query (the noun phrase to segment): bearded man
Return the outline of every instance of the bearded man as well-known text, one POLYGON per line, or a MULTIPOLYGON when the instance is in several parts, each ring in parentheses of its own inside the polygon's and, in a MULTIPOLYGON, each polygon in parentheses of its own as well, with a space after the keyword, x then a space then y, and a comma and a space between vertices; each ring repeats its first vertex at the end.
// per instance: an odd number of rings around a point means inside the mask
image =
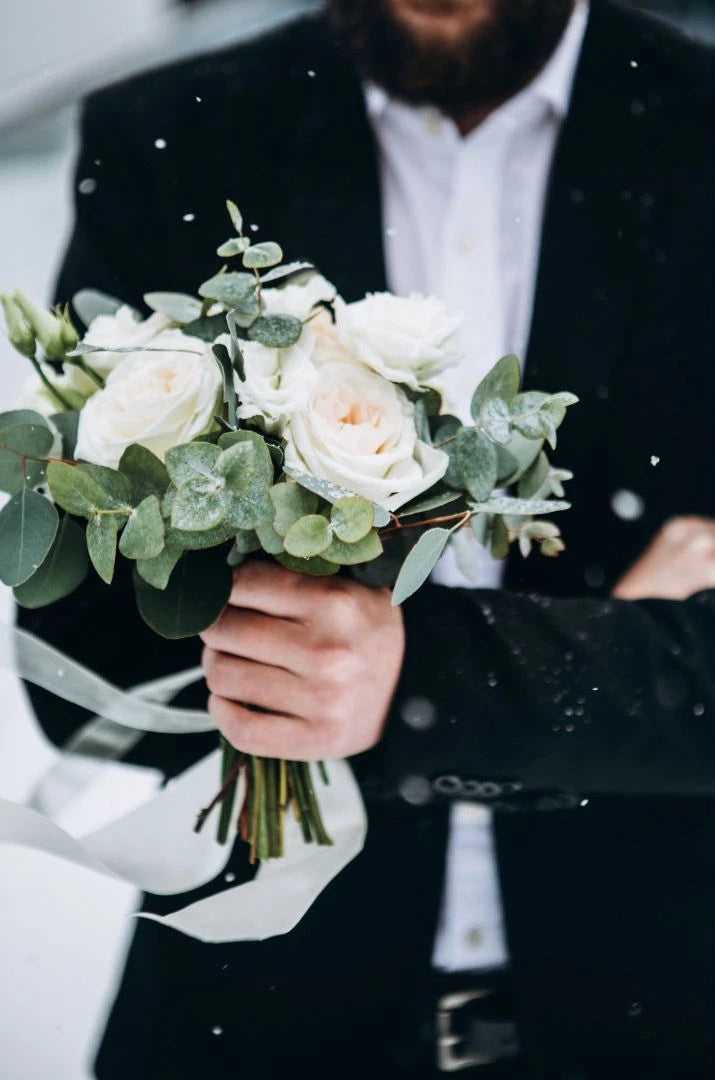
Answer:
MULTIPOLYGON (((527 385, 576 391, 582 401, 559 441, 558 461, 574 470, 564 555, 557 561, 511 558, 504 568, 477 548, 476 590, 449 559, 401 615, 384 594, 343 579, 310 581, 263 563, 238 570, 232 604, 203 640, 211 712, 225 735, 243 751, 285 756, 288 730, 295 758, 350 756, 367 804, 370 826, 366 849, 327 889, 292 934, 260 943, 207 947, 146 921, 139 926, 96 1067, 100 1080, 212 1077, 434 1077, 453 1071, 479 1078, 707 1077, 712 1065, 715 739, 715 585, 713 460, 712 55, 657 23, 602 0, 497 0, 331 0, 328 15, 304 19, 259 40, 142 76, 93 96, 85 107, 78 182, 76 226, 57 288, 58 300, 90 285, 134 303, 156 286, 190 292, 214 271, 213 250, 225 239, 224 199, 235 197, 260 236, 279 238, 291 258, 309 257, 350 301, 380 288, 435 293, 466 314, 463 366, 451 373, 451 394, 464 405, 479 376, 504 352, 523 356, 527 385), (327 649, 342 663, 320 666, 327 649)), ((198 642, 163 643, 139 624, 128 583, 125 601, 109 608, 96 584, 45 613, 24 613, 24 622, 121 685, 133 684, 198 662, 198 642)), ((213 746, 202 736, 170 741, 149 735, 132 756, 174 775, 213 746)), ((38 714, 49 736, 62 743, 82 718, 77 710, 35 691, 38 714)), ((230 873, 249 879, 244 850, 235 850, 230 873)), ((157 912, 189 900, 150 898, 145 906, 157 912)))

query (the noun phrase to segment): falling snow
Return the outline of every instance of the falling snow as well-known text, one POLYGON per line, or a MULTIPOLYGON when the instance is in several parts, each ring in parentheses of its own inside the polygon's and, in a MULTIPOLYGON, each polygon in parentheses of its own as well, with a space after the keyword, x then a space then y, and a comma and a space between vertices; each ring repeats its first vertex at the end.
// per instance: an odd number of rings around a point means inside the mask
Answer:
POLYGON ((161 150, 165 149, 167 145, 166 140, 162 138, 157 138, 154 142, 155 148, 161 150))

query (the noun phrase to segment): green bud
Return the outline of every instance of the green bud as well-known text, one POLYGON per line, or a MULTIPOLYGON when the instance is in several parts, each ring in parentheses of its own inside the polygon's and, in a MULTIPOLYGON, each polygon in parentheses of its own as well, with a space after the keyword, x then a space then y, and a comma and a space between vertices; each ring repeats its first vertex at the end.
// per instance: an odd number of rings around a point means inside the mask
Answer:
POLYGON ((36 304, 18 290, 13 295, 13 299, 29 324, 43 350, 48 360, 63 360, 68 349, 63 340, 63 323, 59 318, 46 309, 36 304))
POLYGON ((34 358, 36 350, 35 336, 16 303, 7 294, 0 294, 0 301, 4 313, 8 337, 12 345, 23 355, 29 358, 34 358))
POLYGON ((77 346, 80 339, 79 335, 72 323, 69 311, 69 305, 67 304, 62 308, 59 306, 54 310, 61 322, 61 335, 63 343, 67 351, 73 351, 77 346))

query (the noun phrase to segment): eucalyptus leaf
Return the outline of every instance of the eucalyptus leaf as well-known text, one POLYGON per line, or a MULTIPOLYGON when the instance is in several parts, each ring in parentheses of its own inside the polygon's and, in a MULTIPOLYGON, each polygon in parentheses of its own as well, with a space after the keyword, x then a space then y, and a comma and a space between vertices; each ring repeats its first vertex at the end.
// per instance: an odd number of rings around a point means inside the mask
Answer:
POLYGON ((506 402, 500 398, 492 398, 485 402, 480 410, 478 422, 481 428, 492 441, 502 446, 506 446, 510 442, 511 428, 509 408, 506 402))
POLYGON ((289 570, 313 576, 330 576, 339 573, 339 565, 327 561, 319 556, 307 559, 298 558, 285 552, 275 556, 277 562, 289 570))
POLYGON ((212 346, 212 351, 218 365, 222 378, 222 398, 227 410, 227 423, 234 430, 237 425, 237 396, 234 383, 234 371, 231 357, 225 345, 218 343, 212 346))
POLYGON ((164 315, 176 323, 189 324, 200 317, 202 312, 202 303, 194 297, 184 293, 164 292, 153 292, 144 294, 144 301, 150 309, 164 315))
POLYGON ((114 315, 125 304, 121 300, 97 290, 87 288, 79 290, 74 296, 72 302, 75 311, 82 322, 87 326, 96 318, 103 315, 114 315))
POLYGON ((76 466, 61 462, 51 462, 47 468, 47 479, 51 494, 56 504, 69 513, 89 518, 93 516, 97 510, 105 507, 106 496, 101 486, 86 472, 76 466))
MULTIPOLYGON (((26 422, 14 424, 7 418, 0 430, 0 490, 13 494, 18 492, 25 486, 34 487, 41 482, 45 474, 45 462, 41 459, 47 456, 52 448, 53 436, 45 421, 38 417, 38 422, 26 422)), ((23 415, 18 410, 14 415, 23 415)), ((5 418, 14 416, 6 413, 5 418)), ((28 411, 30 416, 35 415, 28 411)))
POLYGON ((283 538, 274 528, 271 524, 258 525, 255 531, 260 547, 268 554, 276 555, 285 551, 283 538))
POLYGON ((552 513, 566 510, 570 508, 571 504, 567 502, 559 500, 531 499, 516 498, 508 496, 495 496, 486 501, 470 504, 470 509, 475 512, 480 513, 503 514, 518 517, 552 513))
POLYGON ((183 332, 187 335, 198 338, 203 341, 209 343, 213 343, 220 334, 226 332, 227 317, 225 313, 220 313, 213 315, 203 315, 183 327, 183 332))
POLYGON ((242 215, 237 205, 232 200, 228 199, 226 201, 226 206, 233 225, 238 234, 242 234, 243 222, 242 215))
POLYGON ((294 284, 302 284, 316 274, 316 269, 311 263, 302 261, 295 261, 275 268, 260 276, 263 285, 282 286, 289 283, 294 284))
POLYGON ((21 585, 34 575, 49 554, 59 527, 59 515, 50 501, 25 486, 9 500, 0 512, 0 579, 7 585, 13 587, 21 585))
POLYGON ((192 551, 180 558, 164 590, 153 588, 136 572, 134 579, 135 591, 140 615, 150 628, 165 638, 176 639, 194 636, 211 626, 219 617, 229 599, 232 586, 232 572, 221 551, 192 551))
POLYGON ((354 565, 373 561, 379 557, 383 551, 382 543, 376 530, 372 529, 367 535, 355 542, 347 543, 335 537, 329 547, 322 553, 322 557, 328 561, 341 565, 354 565))
POLYGON ((162 498, 170 483, 170 478, 164 463, 148 449, 140 444, 131 444, 125 450, 119 462, 118 468, 121 473, 128 477, 131 484, 133 505, 137 505, 150 494, 162 498))
POLYGON ((262 269, 275 266, 283 260, 283 253, 279 244, 271 241, 265 241, 250 247, 244 252, 242 260, 244 267, 252 269, 262 269))
MULTIPOLYGON (((333 504, 346 497, 351 497, 356 494, 339 485, 290 466, 285 465, 284 472, 304 488, 316 494, 329 503, 333 504)), ((375 525, 382 528, 390 523, 390 513, 377 503, 372 503, 375 515, 375 525)))
POLYGON ((265 346, 273 348, 286 348, 292 346, 300 337, 303 327, 301 320, 291 315, 271 315, 259 317, 253 322, 248 330, 248 338, 265 346))
POLYGON ((87 574, 89 564, 85 539, 82 529, 68 516, 62 516, 52 547, 47 556, 36 572, 22 584, 15 587, 14 598, 21 607, 32 609, 43 607, 58 601, 71 594, 82 582, 87 574))
POLYGON ((86 542, 90 559, 99 577, 107 584, 111 584, 113 578, 116 556, 118 526, 116 517, 112 514, 105 513, 99 511, 89 518, 86 530, 86 542))
POLYGON ((510 542, 508 530, 503 518, 497 515, 493 517, 492 521, 491 540, 491 553, 494 558, 499 559, 503 559, 507 557, 509 552, 510 542))
POLYGON ((198 291, 201 297, 223 303, 230 307, 248 303, 252 298, 256 300, 256 314, 258 314, 257 298, 257 288, 254 276, 248 273, 239 271, 219 274, 201 284, 198 291))
POLYGON ((250 245, 250 239, 243 237, 232 237, 218 247, 217 254, 222 258, 231 258, 243 253, 250 245))
POLYGON ((62 440, 62 456, 69 459, 74 458, 77 439, 78 427, 80 412, 73 410, 68 410, 64 412, 53 414, 51 417, 51 422, 60 433, 62 440))
POLYGON ((215 479, 214 469, 221 452, 219 448, 211 443, 203 442, 194 442, 170 448, 166 455, 166 467, 171 480, 178 488, 189 481, 200 479, 211 481, 215 479))
POLYGON ((444 551, 451 534, 449 529, 433 528, 423 534, 409 553, 400 570, 392 595, 392 606, 398 606, 417 591, 428 578, 444 551))
POLYGON ((462 498, 461 492, 449 491, 438 491, 433 494, 419 497, 401 507, 396 512, 396 517, 401 518, 413 516, 424 513, 450 504, 462 498))
POLYGON ((370 531, 374 527, 375 515, 372 503, 360 496, 343 498, 333 505, 331 512, 330 519, 333 532, 336 538, 349 544, 362 540, 370 531))
POLYGON ((149 559, 141 559, 136 561, 136 571, 143 580, 156 589, 163 590, 167 587, 172 573, 182 554, 180 549, 165 547, 159 554, 149 559))
POLYGON ((273 526, 277 533, 284 537, 292 525, 302 517, 315 513, 318 507, 318 499, 316 495, 302 487, 294 481, 289 481, 272 486, 269 493, 274 507, 274 515, 273 526))
POLYGON ((149 560, 159 555, 163 551, 165 541, 163 520, 159 500, 156 495, 150 494, 143 499, 130 515, 119 542, 119 550, 127 558, 137 560, 149 560))
POLYGON ((132 486, 129 478, 117 470, 85 462, 79 464, 78 469, 89 476, 97 483, 104 493, 103 509, 122 511, 129 513, 133 506, 132 495, 132 486))
POLYGON ((475 428, 463 428, 457 436, 454 446, 454 457, 463 479, 465 488, 478 503, 490 496, 496 484, 497 476, 497 454, 495 445, 489 438, 475 428))
POLYGON ((529 468, 520 479, 518 489, 519 498, 528 499, 538 494, 544 485, 549 473, 549 461, 545 453, 542 450, 529 468))
POLYGON ((511 354, 501 358, 479 384, 476 389, 472 399, 471 410, 474 420, 478 421, 483 407, 490 399, 499 398, 509 404, 518 393, 521 379, 521 372, 519 360, 515 355, 511 354))
POLYGON ((310 558, 321 554, 330 546, 332 539, 332 534, 329 521, 321 515, 313 514, 301 518, 288 529, 284 539, 284 546, 287 553, 298 558, 310 558))
POLYGON ((219 440, 219 447, 223 448, 216 464, 216 472, 225 479, 226 521, 233 525, 235 532, 245 529, 254 529, 259 525, 272 523, 274 515, 274 507, 269 494, 274 477, 272 460, 263 438, 255 433, 243 430, 223 435, 219 440))

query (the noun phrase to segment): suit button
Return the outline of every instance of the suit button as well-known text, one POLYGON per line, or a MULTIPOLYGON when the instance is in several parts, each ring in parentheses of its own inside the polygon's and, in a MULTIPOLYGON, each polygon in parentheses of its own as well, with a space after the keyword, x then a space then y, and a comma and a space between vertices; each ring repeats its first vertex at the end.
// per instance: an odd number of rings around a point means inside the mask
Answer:
POLYGON ((406 725, 417 731, 427 730, 436 724, 436 709, 433 703, 423 697, 414 696, 405 701, 400 710, 401 716, 406 725))
POLYGON ((488 798, 497 796, 503 793, 503 786, 497 782, 484 781, 481 785, 481 795, 488 798))
POLYGON ((406 777, 401 780, 398 786, 398 792, 405 802, 411 805, 418 806, 427 804, 432 799, 432 793, 431 786, 427 778, 417 775, 412 775, 406 777))
POLYGON ((453 797, 462 794, 463 787, 461 779, 455 775, 445 775, 435 779, 432 785, 435 791, 440 794, 453 797))

